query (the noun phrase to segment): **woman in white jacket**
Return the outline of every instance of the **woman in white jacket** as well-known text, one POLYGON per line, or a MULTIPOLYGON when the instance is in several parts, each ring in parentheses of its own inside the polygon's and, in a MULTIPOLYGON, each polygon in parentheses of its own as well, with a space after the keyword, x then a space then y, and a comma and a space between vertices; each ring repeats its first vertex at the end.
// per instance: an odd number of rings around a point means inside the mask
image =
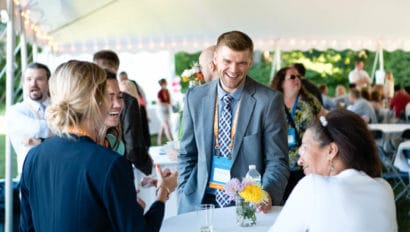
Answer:
POLYGON ((311 232, 338 231, 360 232, 365 231, 397 231, 396 211, 393 192, 389 184, 381 177, 382 167, 374 140, 364 121, 358 115, 343 109, 332 111, 311 123, 304 135, 299 151, 300 156, 298 163, 303 169, 306 176, 295 187, 270 231, 307 231, 311 232))

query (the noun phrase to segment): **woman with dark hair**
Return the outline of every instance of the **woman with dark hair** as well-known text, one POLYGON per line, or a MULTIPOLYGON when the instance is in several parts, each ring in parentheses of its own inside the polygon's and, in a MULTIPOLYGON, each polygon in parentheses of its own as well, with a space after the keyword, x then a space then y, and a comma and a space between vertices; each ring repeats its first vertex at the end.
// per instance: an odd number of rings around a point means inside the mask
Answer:
POLYGON ((297 184, 270 231, 385 231, 397 231, 396 213, 393 192, 388 182, 381 178, 382 167, 375 142, 366 124, 358 114, 342 109, 337 109, 324 116, 314 120, 304 134, 302 144, 299 149, 300 157, 297 163, 302 166, 306 176, 297 184))
POLYGON ((316 97, 315 97, 306 90, 301 81, 301 77, 298 71, 292 67, 287 67, 279 70, 274 77, 270 87, 283 93, 288 125, 288 135, 289 159, 290 175, 284 195, 284 200, 285 202, 293 188, 304 175, 297 163, 298 156, 297 155, 297 147, 300 146, 302 136, 306 129, 308 121, 318 116, 327 113, 316 97))

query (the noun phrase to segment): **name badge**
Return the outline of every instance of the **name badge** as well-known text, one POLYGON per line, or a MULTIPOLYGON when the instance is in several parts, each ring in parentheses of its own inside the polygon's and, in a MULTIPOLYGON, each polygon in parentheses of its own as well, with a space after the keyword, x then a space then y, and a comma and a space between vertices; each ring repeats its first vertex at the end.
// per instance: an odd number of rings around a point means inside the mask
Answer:
POLYGON ((289 147, 293 147, 297 145, 296 142, 296 133, 295 128, 288 128, 288 145, 289 147))
POLYGON ((211 173, 209 184, 209 187, 213 189, 218 189, 222 190, 223 189, 225 184, 231 179, 230 173, 230 169, 232 164, 232 162, 229 158, 220 156, 214 155, 212 160, 211 173))

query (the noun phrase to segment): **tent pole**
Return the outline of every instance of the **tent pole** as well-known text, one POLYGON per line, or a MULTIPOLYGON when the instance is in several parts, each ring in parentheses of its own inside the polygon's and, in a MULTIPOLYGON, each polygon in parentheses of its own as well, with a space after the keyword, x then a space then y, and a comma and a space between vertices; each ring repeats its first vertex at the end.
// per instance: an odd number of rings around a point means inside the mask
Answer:
POLYGON ((23 73, 27 66, 27 49, 26 36, 24 30, 24 28, 21 32, 20 39, 21 58, 21 70, 23 73))
POLYGON ((371 79, 371 83, 373 83, 373 81, 375 78, 376 68, 379 55, 379 50, 377 50, 375 55, 374 62, 372 68, 371 79))
MULTIPOLYGON (((7 0, 7 10, 9 19, 7 23, 7 38, 6 61, 6 112, 11 105, 13 101, 13 97, 14 63, 14 49, 15 45, 14 24, 14 4, 12 0, 7 0)), ((13 232, 13 199, 12 176, 12 149, 7 133, 6 135, 5 158, 6 162, 5 163, 5 232, 13 232)))
POLYGON ((281 68, 281 50, 279 45, 276 45, 275 48, 275 50, 272 56, 272 66, 270 76, 270 82, 272 81, 273 77, 277 71, 281 68))
POLYGON ((26 69, 27 65, 27 43, 25 29, 23 21, 24 21, 21 11, 22 11, 20 6, 19 8, 20 12, 19 16, 20 26, 19 30, 20 38, 20 45, 19 45, 21 53, 21 70, 22 72, 26 69))
POLYGON ((37 62, 38 54, 38 48, 36 43, 34 41, 32 44, 32 54, 33 62, 37 62))
POLYGON ((379 70, 384 71, 384 61, 383 52, 383 48, 381 45, 379 48, 379 70))

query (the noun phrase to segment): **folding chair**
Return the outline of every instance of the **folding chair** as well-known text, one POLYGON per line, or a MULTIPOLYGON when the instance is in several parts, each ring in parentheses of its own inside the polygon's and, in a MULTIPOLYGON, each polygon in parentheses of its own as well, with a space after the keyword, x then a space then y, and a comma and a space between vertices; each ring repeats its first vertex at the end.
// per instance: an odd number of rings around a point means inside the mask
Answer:
POLYGON ((404 140, 410 140, 410 129, 407 129, 403 131, 401 135, 401 138, 404 140))
POLYGON ((386 139, 383 131, 379 129, 372 129, 370 130, 374 138, 377 145, 383 149, 384 153, 388 154, 390 157, 392 156, 396 149, 395 148, 391 141, 386 139))
POLYGON ((410 103, 407 103, 405 109, 405 119, 408 123, 410 120, 410 103))
POLYGON ((371 132, 375 140, 377 145, 383 147, 384 137, 384 132, 382 130, 378 129, 372 129, 371 132))
POLYGON ((378 153, 384 168, 382 175, 383 178, 391 181, 392 188, 395 193, 395 199, 396 201, 400 199, 401 197, 406 196, 408 197, 410 193, 410 184, 405 182, 409 182, 409 173, 405 172, 402 172, 395 167, 394 167, 393 163, 394 157, 391 156, 387 154, 381 146, 378 146, 378 153))

